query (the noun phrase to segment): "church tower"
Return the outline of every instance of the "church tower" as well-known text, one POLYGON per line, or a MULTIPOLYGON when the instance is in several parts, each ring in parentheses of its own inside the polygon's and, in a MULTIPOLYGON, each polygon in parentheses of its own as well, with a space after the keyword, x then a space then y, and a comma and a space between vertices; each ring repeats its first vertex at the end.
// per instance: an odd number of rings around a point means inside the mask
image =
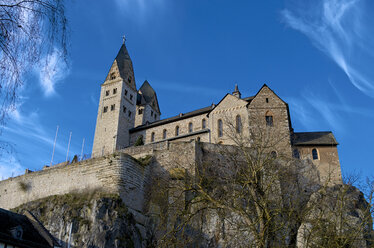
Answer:
POLYGON ((126 47, 125 39, 114 61, 104 82, 101 86, 100 100, 99 105, 96 126, 92 153, 92 157, 95 157, 114 152, 116 150, 129 146, 130 137, 129 136, 129 129, 134 128, 136 109, 137 91, 136 86, 132 62, 126 47))
POLYGON ((155 121, 160 120, 161 113, 160 111, 156 93, 147 80, 143 83, 143 84, 138 91, 137 98, 136 114, 135 121, 135 127, 138 126, 143 125, 147 123, 151 123, 155 121))

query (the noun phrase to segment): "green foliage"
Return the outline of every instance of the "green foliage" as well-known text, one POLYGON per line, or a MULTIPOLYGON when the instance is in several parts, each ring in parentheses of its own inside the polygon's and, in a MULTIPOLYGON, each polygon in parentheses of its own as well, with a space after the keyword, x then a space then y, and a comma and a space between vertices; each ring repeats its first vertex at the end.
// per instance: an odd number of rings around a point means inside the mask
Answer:
POLYGON ((137 139, 134 145, 135 146, 140 146, 144 145, 143 137, 141 134, 137 139))
POLYGON ((151 155, 145 155, 147 156, 136 159, 137 162, 143 166, 145 166, 149 165, 150 161, 151 163, 152 157, 151 155))

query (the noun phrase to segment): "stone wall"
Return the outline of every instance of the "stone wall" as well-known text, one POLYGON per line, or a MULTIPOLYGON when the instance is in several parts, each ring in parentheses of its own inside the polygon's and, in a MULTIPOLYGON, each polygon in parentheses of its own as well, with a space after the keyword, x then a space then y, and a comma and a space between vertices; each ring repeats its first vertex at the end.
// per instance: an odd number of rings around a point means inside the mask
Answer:
POLYGON ((248 139, 249 135, 249 118, 247 106, 248 102, 236 97, 231 95, 227 95, 216 107, 213 111, 209 113, 209 125, 211 132, 211 143, 230 145, 237 143, 237 138, 242 137, 248 139), (236 127, 236 117, 240 115, 241 124, 241 128, 240 132, 237 132, 236 127), (217 122, 222 121, 222 136, 219 135, 219 127, 217 122))
POLYGON ((99 106, 94 139, 93 149, 92 153, 93 157, 100 156, 112 152, 121 147, 128 146, 129 144, 129 129, 134 127, 135 115, 136 93, 129 85, 120 80, 117 79, 104 83, 101 87, 100 101, 99 106), (115 109, 111 109, 113 105, 115 109), (106 112, 104 112, 104 108, 106 108, 106 112))
MULTIPOLYGON (((0 208, 11 209, 24 203, 53 195, 61 195, 74 192, 99 191, 114 193, 118 193, 129 208, 137 212, 142 212, 148 203, 149 188, 153 186, 153 175, 170 173, 175 169, 183 169, 194 175, 196 167, 205 163, 214 164, 228 164, 227 155, 234 146, 225 146, 208 143, 199 143, 194 140, 189 142, 163 142, 125 149, 110 155, 99 157, 68 165, 62 164, 6 180, 0 182, 0 208), (143 160, 146 155, 152 155, 153 159, 143 160), (138 161, 134 158, 143 159, 138 161)), ((318 147, 320 159, 314 161, 323 181, 329 174, 331 183, 341 183, 341 174, 336 147, 318 147)), ((302 159, 310 159, 311 149, 306 147, 300 150, 302 159)))
POLYGON ((0 182, 0 208, 10 209, 18 206, 24 203, 53 195, 61 195, 73 192, 100 191, 114 193, 119 193, 126 204, 131 208, 138 211, 142 209, 144 191, 148 181, 150 168, 140 164, 129 155, 122 153, 117 153, 106 156, 92 159, 64 166, 55 166, 13 178, 8 179, 0 182))
POLYGON ((316 166, 320 174, 321 180, 330 184, 342 183, 342 179, 341 168, 337 148, 336 146, 298 146, 294 148, 298 149, 300 155, 300 159, 310 159, 316 166), (318 159, 313 160, 312 153, 312 149, 316 149, 318 154, 318 159))
POLYGON ((266 86, 264 86, 258 93, 248 106, 248 110, 250 118, 250 127, 253 133, 257 134, 263 138, 267 139, 268 146, 272 147, 277 153, 281 152, 285 155, 291 156, 291 139, 290 141, 291 123, 289 116, 288 107, 286 103, 277 96, 271 89, 266 86), (266 122, 266 116, 272 116, 272 125, 268 126, 266 122))
MULTIPOLYGON (((137 139, 141 134, 144 138, 144 144, 153 143, 151 137, 153 132, 155 137, 154 142, 163 141, 163 132, 165 129, 167 133, 166 140, 171 139, 177 137, 176 132, 176 127, 179 126, 179 136, 183 136, 189 134, 189 130, 188 127, 189 123, 193 123, 192 124, 193 129, 191 133, 196 132, 203 130, 202 124, 202 120, 205 119, 208 128, 208 119, 205 113, 201 115, 193 116, 193 117, 180 120, 165 124, 141 130, 131 134, 130 141, 130 145, 134 145, 137 139)), ((209 136, 205 135, 201 135, 201 140, 205 142, 209 142, 209 136)))

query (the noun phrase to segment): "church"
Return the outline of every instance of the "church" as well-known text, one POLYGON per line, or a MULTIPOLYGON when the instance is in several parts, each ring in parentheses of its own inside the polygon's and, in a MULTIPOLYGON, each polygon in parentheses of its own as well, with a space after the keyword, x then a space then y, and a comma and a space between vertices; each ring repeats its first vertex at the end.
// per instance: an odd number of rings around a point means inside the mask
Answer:
POLYGON ((250 96, 243 96, 236 84, 233 93, 228 93, 217 103, 186 113, 181 113, 173 117, 162 119, 156 92, 147 80, 138 88, 136 86, 133 65, 124 41, 117 55, 101 88, 100 98, 92 154, 92 157, 98 157, 137 145, 156 144, 162 142, 189 141, 194 140, 202 142, 226 145, 236 145, 239 138, 249 146, 255 129, 271 131, 277 138, 277 145, 272 152, 276 156, 280 151, 298 159, 311 159, 324 177, 335 182, 341 182, 341 171, 337 148, 338 143, 331 131, 320 132, 295 132, 292 126, 288 104, 281 99, 271 88, 264 84, 258 92, 250 96))

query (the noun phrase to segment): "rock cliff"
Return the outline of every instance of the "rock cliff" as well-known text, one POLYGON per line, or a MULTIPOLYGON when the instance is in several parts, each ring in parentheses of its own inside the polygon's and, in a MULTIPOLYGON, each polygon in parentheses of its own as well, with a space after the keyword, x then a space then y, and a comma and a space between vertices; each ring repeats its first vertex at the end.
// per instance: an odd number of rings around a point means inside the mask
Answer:
POLYGON ((143 247, 147 246, 147 242, 142 236, 139 230, 139 226, 118 195, 112 195, 95 192, 83 194, 68 194, 60 196, 53 196, 49 197, 22 205, 12 210, 20 213, 24 210, 28 210, 32 212, 65 248, 69 238, 69 234, 71 229, 71 247, 94 248, 98 248, 143 247))
MULTIPOLYGON (((140 226, 118 195, 113 195, 96 192, 89 193, 75 193, 58 196, 53 196, 24 204, 12 210, 21 214, 25 209, 31 211, 43 224, 60 243, 62 247, 66 247, 71 230, 71 247, 93 248, 126 247, 155 247, 154 230, 149 227, 140 226)), ((293 228, 284 231, 289 241, 278 246, 281 247, 372 247, 372 223, 368 204, 365 200, 362 193, 354 187, 345 185, 338 185, 331 187, 321 188, 308 196, 307 204, 300 205, 299 213, 305 213, 303 222, 296 221, 292 224, 293 228)), ((222 231, 222 225, 230 226, 224 223, 214 211, 207 211, 199 224, 201 233, 191 232, 192 245, 202 247, 230 247, 234 244, 238 247, 251 239, 247 232, 233 233, 230 238, 230 230, 222 231)), ((181 247, 185 244, 177 242, 177 247, 181 247)))

